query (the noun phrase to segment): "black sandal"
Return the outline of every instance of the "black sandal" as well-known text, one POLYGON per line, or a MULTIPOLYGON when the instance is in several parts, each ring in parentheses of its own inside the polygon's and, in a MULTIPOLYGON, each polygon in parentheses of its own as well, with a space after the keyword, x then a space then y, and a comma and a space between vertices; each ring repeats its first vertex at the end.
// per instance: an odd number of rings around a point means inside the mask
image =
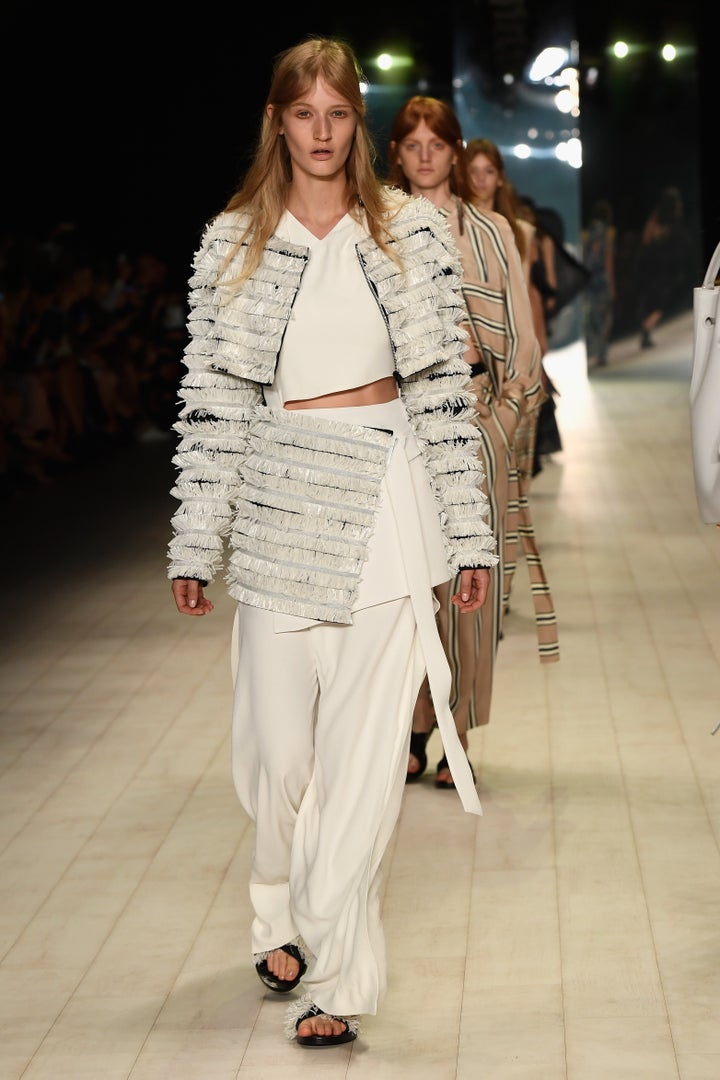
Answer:
MULTIPOLYGON (((454 790, 456 786, 451 776, 450 780, 442 780, 436 777, 435 784, 436 788, 444 790, 454 790)), ((437 766, 437 774, 447 769, 449 772, 449 767, 447 759, 444 754, 437 766)), ((468 762, 474 784, 476 782, 476 778, 472 764, 468 762)))
POLYGON ((255 966, 257 973, 262 982, 271 990, 278 993, 288 993, 296 987, 307 970, 307 963, 303 952, 297 945, 290 943, 278 948, 299 962, 299 972, 294 980, 283 980, 278 978, 270 972, 267 966, 267 957, 272 950, 256 955, 255 966))
POLYGON ((313 1003, 308 995, 305 995, 288 1007, 285 1026, 285 1032, 289 1039, 294 1039, 302 1046, 318 1048, 340 1045, 352 1041, 357 1038, 360 1030, 360 1022, 357 1016, 343 1017, 328 1013, 313 1003), (345 1030, 335 1035, 316 1035, 298 1036, 297 1030, 301 1023, 305 1020, 316 1016, 324 1016, 331 1020, 336 1020, 345 1025, 345 1030))
POLYGON ((418 759, 420 768, 414 772, 407 772, 406 779, 406 783, 413 783, 420 779, 427 767, 427 761, 426 746, 430 733, 428 732, 412 732, 410 738, 409 753, 418 759))

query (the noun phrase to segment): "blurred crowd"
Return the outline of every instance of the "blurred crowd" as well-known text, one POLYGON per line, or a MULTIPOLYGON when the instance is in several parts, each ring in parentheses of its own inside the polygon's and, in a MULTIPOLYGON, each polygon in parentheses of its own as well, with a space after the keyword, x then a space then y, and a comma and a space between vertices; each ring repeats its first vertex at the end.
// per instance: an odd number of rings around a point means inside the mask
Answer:
POLYGON ((72 223, 57 223, 43 235, 0 236, 0 482, 6 495, 27 484, 45 484, 59 474, 131 440, 167 437, 175 417, 177 389, 185 340, 185 280, 176 281, 168 263, 152 252, 133 253, 99 252, 72 223))

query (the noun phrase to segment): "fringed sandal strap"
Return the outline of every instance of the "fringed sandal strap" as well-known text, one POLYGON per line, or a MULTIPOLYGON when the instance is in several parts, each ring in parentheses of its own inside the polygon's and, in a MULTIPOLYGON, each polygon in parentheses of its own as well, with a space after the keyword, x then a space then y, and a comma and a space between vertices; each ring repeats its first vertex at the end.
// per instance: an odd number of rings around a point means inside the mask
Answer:
POLYGON ((349 1032, 357 1036, 360 1030, 360 1016, 340 1016, 327 1012, 312 1002, 310 994, 305 994, 290 1004, 287 1009, 286 1014, 284 1031, 288 1039, 292 1040, 296 1038, 298 1026, 305 1020, 317 1016, 325 1016, 329 1019, 338 1021, 345 1024, 349 1032))

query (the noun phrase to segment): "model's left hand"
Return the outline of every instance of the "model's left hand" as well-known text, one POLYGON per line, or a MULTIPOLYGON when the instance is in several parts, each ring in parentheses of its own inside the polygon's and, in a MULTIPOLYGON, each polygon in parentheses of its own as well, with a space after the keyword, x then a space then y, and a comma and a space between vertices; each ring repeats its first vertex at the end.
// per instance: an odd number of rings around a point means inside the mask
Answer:
POLYGON ((482 607, 486 600, 490 579, 489 569, 485 568, 463 570, 460 574, 460 591, 452 596, 451 602, 456 605, 461 613, 473 612, 482 607))

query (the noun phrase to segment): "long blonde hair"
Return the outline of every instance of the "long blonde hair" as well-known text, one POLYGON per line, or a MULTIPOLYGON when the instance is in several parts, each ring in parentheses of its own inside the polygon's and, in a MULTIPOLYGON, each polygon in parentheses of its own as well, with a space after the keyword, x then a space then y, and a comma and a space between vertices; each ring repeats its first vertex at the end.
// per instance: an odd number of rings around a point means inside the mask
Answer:
POLYGON ((351 47, 340 39, 311 35, 298 44, 279 53, 274 62, 272 79, 264 110, 260 133, 254 157, 240 187, 228 201, 225 210, 246 212, 251 218, 242 237, 229 254, 224 265, 229 263, 243 242, 249 241, 241 273, 236 280, 238 284, 248 278, 260 263, 265 245, 275 229, 284 211, 292 175, 291 160, 284 140, 280 133, 283 112, 322 77, 336 93, 351 104, 357 117, 355 136, 346 164, 348 199, 347 211, 360 222, 365 212, 368 231, 376 243, 394 259, 387 243, 392 237, 387 225, 389 204, 384 189, 374 171, 377 152, 367 127, 365 102, 361 90, 362 71, 351 47))

